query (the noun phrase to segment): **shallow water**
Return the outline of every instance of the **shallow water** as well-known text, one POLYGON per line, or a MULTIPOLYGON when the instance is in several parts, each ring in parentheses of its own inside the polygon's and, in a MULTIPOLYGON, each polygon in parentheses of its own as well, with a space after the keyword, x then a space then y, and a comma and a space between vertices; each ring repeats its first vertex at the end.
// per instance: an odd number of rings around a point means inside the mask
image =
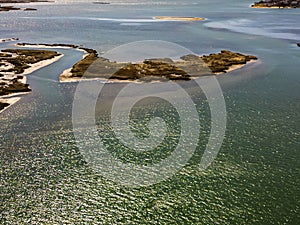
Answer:
MULTIPOLYGON (((228 125, 224 142, 218 156, 212 165, 203 172, 199 171, 199 165, 210 131, 210 114, 206 100, 201 93, 190 84, 185 85, 196 105, 201 126, 198 146, 195 153, 187 165, 172 177, 153 186, 140 188, 126 188, 107 179, 89 167, 76 146, 72 129, 72 105, 76 83, 62 84, 57 82, 60 73, 82 57, 82 52, 57 49, 66 56, 59 61, 28 76, 28 80, 33 91, 0 115, 0 158, 1 162, 0 201, 1 223, 14 224, 98 224, 295 224, 299 224, 299 177, 300 173, 299 148, 299 86, 300 82, 299 73, 300 49, 295 46, 295 40, 300 40, 299 25, 299 10, 261 10, 248 8, 249 0, 238 3, 229 0, 224 6, 218 1, 201 2, 195 1, 155 1, 150 3, 143 1, 112 1, 113 5, 94 5, 87 3, 55 4, 50 7, 46 4, 34 5, 39 10, 35 12, 13 12, 0 15, 0 38, 19 37, 21 42, 46 43, 68 43, 81 44, 104 52, 127 42, 153 39, 173 42, 181 45, 198 54, 210 53, 225 49, 257 55, 261 63, 218 77, 226 101, 228 125), (157 15, 201 16, 209 18, 204 22, 157 22, 150 19, 157 15)), ((110 127, 107 112, 111 103, 111 98, 122 84, 110 84, 112 90, 97 107, 99 127, 110 151, 117 157, 129 162, 150 164, 168 156, 178 141, 179 117, 165 102, 155 101, 150 104, 143 103, 133 111, 133 127, 141 137, 147 135, 143 114, 148 119, 154 115, 166 118, 170 128, 169 139, 155 151, 138 154, 127 149, 113 149, 115 140, 110 127)), ((7 44, 0 44, 0 48, 11 47, 7 44)), ((183 109, 188 110, 183 103, 183 109)))

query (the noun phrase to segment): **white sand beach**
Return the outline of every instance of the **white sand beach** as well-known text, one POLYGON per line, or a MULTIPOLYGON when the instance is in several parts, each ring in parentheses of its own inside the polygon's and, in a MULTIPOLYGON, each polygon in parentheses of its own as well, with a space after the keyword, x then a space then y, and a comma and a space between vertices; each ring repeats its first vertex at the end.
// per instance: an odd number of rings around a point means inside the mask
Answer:
MULTIPOLYGON (((26 84, 27 79, 26 76, 27 75, 33 73, 33 72, 49 65, 57 61, 63 57, 64 55, 62 54, 60 55, 55 57, 51 59, 41 61, 37 63, 33 64, 29 64, 30 68, 26 69, 23 74, 7 74, 3 73, 4 75, 2 79, 0 79, 1 82, 9 84, 13 79, 15 79, 19 76, 23 76, 22 79, 19 79, 19 82, 26 84)), ((2 96, 0 96, 0 102, 10 104, 9 106, 1 110, 0 113, 2 112, 17 102, 22 98, 18 97, 14 97, 26 94, 29 92, 23 92, 21 93, 15 93, 2 96)))
POLYGON ((17 43, 18 44, 16 44, 13 46, 28 48, 47 48, 52 49, 56 48, 67 49, 71 49, 72 47, 67 46, 63 46, 57 45, 53 46, 38 44, 25 44, 25 45, 17 43))
POLYGON ((204 21, 205 19, 206 18, 196 17, 183 17, 167 16, 158 16, 154 17, 155 20, 159 20, 172 21, 204 21))
MULTIPOLYGON (((226 73, 228 73, 242 68, 246 66, 251 66, 249 65, 256 63, 254 64, 260 63, 260 60, 251 60, 245 64, 233 65, 227 70, 226 69, 226 73)), ((223 74, 225 73, 216 73, 218 75, 223 74)))
POLYGON ((25 69, 24 73, 20 74, 23 75, 27 75, 33 73, 33 72, 49 65, 57 61, 63 57, 64 57, 64 54, 62 54, 60 55, 55 57, 51 59, 41 61, 37 63, 31 64, 27 64, 31 67, 27 69, 25 69))
POLYGON ((1 113, 6 110, 21 99, 20 97, 13 97, 9 98, 5 99, 7 98, 0 98, 0 102, 9 104, 10 105, 4 108, 5 109, 0 110, 0 114, 1 113))

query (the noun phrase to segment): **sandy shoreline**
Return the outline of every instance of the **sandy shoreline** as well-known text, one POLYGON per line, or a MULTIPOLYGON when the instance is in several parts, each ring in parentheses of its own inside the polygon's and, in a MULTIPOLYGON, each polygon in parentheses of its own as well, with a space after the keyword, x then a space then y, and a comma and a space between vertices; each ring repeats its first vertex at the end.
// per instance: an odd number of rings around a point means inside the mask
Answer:
MULTIPOLYGON (((67 69, 62 72, 59 76, 59 82, 63 83, 72 82, 77 82, 82 78, 67 78, 65 77, 72 76, 72 73, 71 72, 73 67, 71 67, 67 69)), ((85 53, 82 57, 82 59, 85 59, 89 54, 86 50, 82 49, 77 49, 75 50, 83 51, 85 53)))
POLYGON ((28 44, 23 45, 17 44, 13 45, 19 47, 35 48, 46 48, 53 49, 57 48, 66 49, 70 49, 73 47, 65 46, 54 46, 44 45, 28 44))
POLYGON ((18 44, 15 44, 14 46, 26 48, 37 48, 54 49, 72 49, 84 52, 85 53, 84 58, 86 54, 87 55, 88 55, 87 51, 79 47, 78 47, 64 46, 57 45, 53 46, 45 45, 39 44, 41 45, 31 44, 33 45, 29 44, 22 45, 18 44))
MULTIPOLYGON (((18 47, 31 48, 37 48, 54 49, 73 49, 79 51, 84 52, 84 56, 83 54, 82 59, 86 58, 89 54, 87 51, 78 47, 64 46, 57 45, 53 46, 38 44, 26 44, 24 45, 16 44, 14 45, 18 47)), ((60 74, 60 78, 62 75, 66 76, 71 74, 72 67, 70 67, 62 72, 62 74, 60 74)), ((63 79, 59 81, 62 82, 67 82, 69 81, 64 81, 63 79)), ((71 81, 74 82, 76 81, 71 81)), ((43 65, 42 67, 44 67, 43 65)), ((74 79, 76 79, 75 77, 74 79)))
MULTIPOLYGON (((139 81, 133 80, 121 80, 115 79, 97 78, 89 78, 77 77, 74 77, 70 78, 64 78, 60 80, 60 83, 74 83, 82 81, 99 81, 105 83, 135 83, 139 84, 144 83, 149 83, 160 82, 158 81, 145 82, 140 80, 139 81)), ((216 76, 232 72, 243 68, 243 67, 261 63, 261 61, 259 60, 251 60, 245 64, 233 65, 227 70, 226 69, 226 73, 215 73, 216 76)), ((71 69, 66 69, 68 70, 63 71, 67 74, 69 74, 71 69)), ((191 77, 191 79, 197 79, 202 77, 200 76, 198 77, 191 77)))
MULTIPOLYGON (((226 73, 231 73, 229 72, 235 71, 244 67, 255 63, 256 65, 256 63, 260 63, 260 60, 251 60, 245 64, 233 65, 227 70, 226 69, 226 73)), ((216 73, 216 75, 220 75, 225 73, 216 73)))
POLYGON ((196 17, 183 17, 167 16, 156 16, 152 18, 156 20, 172 21, 204 21, 205 19, 206 18, 196 17))
POLYGON ((44 60, 34 64, 27 64, 31 67, 27 69, 25 69, 24 73, 20 74, 21 75, 27 75, 32 73, 35 72, 35 71, 47 66, 57 61, 63 57, 64 57, 64 54, 60 53, 62 55, 56 56, 54 58, 46 60, 44 60))
POLYGON ((68 82, 70 81, 68 80, 78 80, 75 78, 64 78, 69 76, 73 73, 71 73, 72 68, 69 68, 65 70, 59 75, 60 81, 61 83, 68 82))
MULTIPOLYGON (((99 81, 105 83, 142 83, 141 81, 131 80, 122 80, 114 79, 98 78, 85 78, 79 77, 77 78, 73 77, 71 78, 67 78, 60 80, 60 83, 74 83, 82 81, 99 81)), ((151 82, 146 82, 149 83, 151 82)))
MULTIPOLYGON (((108 79, 99 77, 91 78, 73 77, 69 77, 72 76, 71 71, 73 67, 64 70, 60 77, 60 83, 70 83, 84 81, 97 81, 105 83, 137 83, 141 84, 142 83, 147 83, 158 82, 160 81, 155 79, 152 81, 134 80, 130 80, 108 79)), ((52 59, 44 60, 34 64, 29 64, 30 68, 25 69, 24 73, 20 74, 12 75, 10 76, 13 77, 18 75, 23 77, 23 79, 19 81, 26 84, 26 75, 30 74, 35 71, 42 68, 47 66, 55 62, 65 56, 61 52, 60 55, 56 56, 52 59)), ((91 53, 84 49, 80 47, 64 46, 57 45, 52 46, 40 44, 37 45, 33 44, 29 44, 21 45, 15 44, 15 46, 26 48, 38 48, 57 49, 61 48, 62 49, 74 49, 85 53, 81 58, 84 59, 91 54, 91 53)), ((21 99, 19 96, 27 93, 15 93, 17 94, 12 94, 4 96, 0 96, 0 102, 7 103, 11 105, 1 110, 0 113, 21 99)), ((256 63, 260 60, 251 60, 244 64, 231 65, 225 72, 215 73, 213 74, 218 75, 228 73, 242 68, 247 65, 256 63)), ((191 79, 201 78, 200 77, 191 77, 191 79)), ((172 17, 166 17, 168 18, 175 19, 172 17)), ((192 17, 188 19, 193 19, 192 17)))
POLYGON ((19 97, 12 97, 14 98, 4 99, 0 98, 0 102, 9 104, 10 105, 6 107, 1 110, 0 109, 0 114, 4 111, 11 107, 11 106, 17 102, 22 98, 19 97))
MULTIPOLYGON (((41 61, 34 64, 27 64, 31 67, 27 69, 21 74, 5 75, 5 78, 9 80, 5 81, 9 84, 10 80, 14 79, 18 76, 23 76, 23 78, 19 80, 22 84, 23 82, 25 85, 27 80, 26 75, 33 73, 33 72, 45 67, 57 61, 63 57, 64 55, 62 54, 60 55, 55 57, 51 59, 41 61)), ((13 93, 6 95, 0 96, 0 102, 4 103, 8 103, 9 105, 0 111, 0 113, 7 109, 11 106, 17 102, 22 98, 20 97, 14 97, 17 96, 24 95, 30 92, 22 92, 20 93, 13 93)))
POLYGON ((83 57, 83 58, 87 56, 88 54, 89 53, 85 50, 80 48, 76 48, 67 46, 58 46, 60 45, 55 46, 43 45, 39 45, 31 44, 33 45, 27 44, 23 45, 15 44, 14 46, 26 48, 36 48, 53 49, 72 49, 80 51, 85 53, 83 57))
POLYGON ((258 6, 252 5, 249 7, 254 8, 262 8, 277 9, 291 9, 294 7, 285 7, 273 6, 269 7, 265 6, 258 6))

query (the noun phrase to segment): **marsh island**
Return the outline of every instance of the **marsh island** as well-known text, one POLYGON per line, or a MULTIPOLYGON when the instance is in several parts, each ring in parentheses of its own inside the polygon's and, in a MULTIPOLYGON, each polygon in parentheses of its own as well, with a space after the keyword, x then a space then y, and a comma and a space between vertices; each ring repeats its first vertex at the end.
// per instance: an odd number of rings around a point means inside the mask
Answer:
POLYGON ((196 55, 187 55, 183 56, 178 60, 173 60, 169 58, 146 59, 142 62, 130 62, 128 63, 112 62, 108 59, 101 57, 99 57, 96 51, 91 49, 85 49, 88 53, 85 57, 71 68, 65 71, 60 77, 61 81, 75 81, 80 79, 99 78, 123 81, 125 80, 130 81, 153 81, 176 80, 190 80, 198 77, 210 75, 226 73, 232 70, 240 68, 249 62, 257 60, 257 56, 246 55, 225 50, 221 51, 220 53, 200 56, 196 55))
MULTIPOLYGON (((142 62, 111 62, 109 59, 99 56, 96 50, 91 49, 76 45, 70 44, 41 44, 19 43, 15 45, 19 47, 50 48, 68 48, 77 49, 85 53, 82 59, 60 75, 60 81, 65 82, 69 82, 78 81, 82 79, 108 79, 116 82, 125 81, 129 82, 134 81, 142 82, 165 81, 171 80, 176 81, 182 81, 189 80, 203 76, 207 76, 226 73, 240 68, 250 62, 257 60, 257 56, 247 55, 226 50, 213 54, 200 56, 191 54, 182 56, 177 61, 170 58, 164 58, 146 59, 142 62)), ((0 98, 1 106, 0 110, 8 106, 7 96, 17 93, 25 93, 30 91, 29 85, 26 83, 26 75, 55 61, 64 56, 56 51, 49 50, 29 49, 6 49, 1 51, 0 56, 0 98)))
POLYGON ((266 0, 262 1, 256 2, 250 7, 257 8, 300 8, 300 0, 266 0))
POLYGON ((55 61, 64 55, 54 51, 42 50, 14 49, 4 49, 6 50, 1 50, 0 55, 0 111, 11 104, 15 99, 10 98, 10 96, 20 93, 26 93, 31 91, 28 84, 26 84, 26 75, 55 61))

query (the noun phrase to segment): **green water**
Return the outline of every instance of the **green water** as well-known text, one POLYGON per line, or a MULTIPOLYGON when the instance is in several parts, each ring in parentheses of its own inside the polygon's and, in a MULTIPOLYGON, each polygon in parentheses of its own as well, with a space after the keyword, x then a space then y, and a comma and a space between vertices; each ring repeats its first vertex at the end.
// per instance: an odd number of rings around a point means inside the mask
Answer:
MULTIPOLYGON (((299 224, 300 207, 299 112, 300 108, 299 89, 300 83, 299 70, 300 52, 292 40, 283 40, 247 34, 241 34, 218 29, 209 29, 200 24, 154 24, 129 28, 123 25, 91 22, 83 20, 64 18, 55 22, 30 20, 30 28, 40 36, 34 35, 17 24, 15 29, 3 25, 3 33, 21 36, 23 41, 53 42, 53 36, 57 36, 57 41, 88 44, 88 47, 105 49, 120 43, 144 39, 159 39, 176 42, 200 54, 204 52, 215 52, 223 48, 256 55, 260 58, 260 63, 232 73, 218 77, 225 99, 227 111, 227 126, 225 139, 218 156, 207 170, 200 171, 199 166, 210 132, 210 113, 206 98, 190 84, 186 85, 196 106, 201 126, 197 149, 187 164, 173 176, 152 186, 137 188, 124 187, 104 177, 101 173, 93 171, 77 148, 72 129, 72 103, 77 83, 61 84, 57 82, 59 74, 82 57, 82 52, 58 49, 66 55, 63 59, 30 75, 28 81, 33 91, 0 115, 0 224, 293 224, 299 224), (82 25, 90 35, 84 39, 85 33, 75 33, 82 25)), ((102 104, 98 103, 97 120, 99 134, 112 154, 124 162, 149 165, 169 156, 178 142, 180 126, 180 119, 176 111, 167 103, 159 101, 140 105, 133 110, 131 125, 135 133, 142 138, 147 136, 149 131, 145 125, 154 115, 164 118, 168 125, 168 135, 160 146, 152 151, 140 153, 125 147, 115 148, 119 143, 112 131, 109 118, 109 106, 113 103, 109 92, 102 104)), ((216 10, 211 11, 191 6, 186 7, 197 16, 197 9, 218 21, 224 19, 263 16, 261 12, 250 14, 248 10, 243 14, 240 3, 236 8, 231 8, 232 2, 221 16, 216 10)), ((161 13, 171 12, 175 14, 182 8, 169 5, 161 8, 157 6, 142 10, 143 6, 139 6, 137 12, 122 8, 120 15, 140 19, 142 14, 153 15, 158 7, 161 13)), ((45 16, 52 16, 65 11, 70 15, 80 11, 80 4, 69 10, 65 7, 57 6, 61 11, 49 10, 45 16)), ((100 9, 91 7, 84 11, 86 17, 90 11, 94 16, 98 14, 100 9)), ((0 17, 5 25, 15 15, 0 17)), ((112 95, 122 85, 111 84, 112 95)), ((114 11, 103 11, 105 16, 115 15, 114 11)), ((17 14, 19 21, 23 21, 22 15, 17 14)), ((285 11, 279 11, 279 16, 284 16, 285 11)))
MULTIPOLYGON (((194 94, 193 99, 196 103, 200 118, 201 128, 199 143, 197 150, 188 164, 171 178, 153 186, 134 189, 121 186, 105 178, 100 174, 93 171, 85 162, 75 144, 70 122, 72 93, 76 84, 60 85, 51 81, 46 81, 35 78, 43 74, 42 70, 32 75, 31 82, 38 87, 40 81, 48 87, 42 94, 36 89, 9 110, 3 113, 1 119, 1 222, 11 224, 126 224, 130 223, 141 224, 178 224, 297 224, 299 193, 299 158, 298 147, 299 143, 297 130, 298 112, 287 109, 300 107, 296 96, 290 95, 288 102, 282 98, 282 91, 277 93, 267 86, 269 77, 255 77, 248 84, 230 85, 224 92, 228 113, 228 124, 225 141, 217 158, 206 171, 200 172, 198 167, 208 138, 210 126, 208 106, 202 95, 194 94), (266 88, 257 93, 253 92, 263 81, 266 88), (265 92, 263 99, 260 92, 265 92)), ((170 132, 165 143, 155 151, 142 154, 120 148, 113 154, 126 162, 149 164, 168 156, 178 141, 178 115, 168 105, 160 103, 142 107, 137 107, 133 114, 133 126, 141 136, 146 135, 144 113, 150 118, 154 115, 164 117, 170 125, 170 132)), ((98 117, 99 128, 107 145, 115 149, 115 140, 106 114, 104 112, 98 117)), ((50 68, 59 66, 54 64, 50 68)))

